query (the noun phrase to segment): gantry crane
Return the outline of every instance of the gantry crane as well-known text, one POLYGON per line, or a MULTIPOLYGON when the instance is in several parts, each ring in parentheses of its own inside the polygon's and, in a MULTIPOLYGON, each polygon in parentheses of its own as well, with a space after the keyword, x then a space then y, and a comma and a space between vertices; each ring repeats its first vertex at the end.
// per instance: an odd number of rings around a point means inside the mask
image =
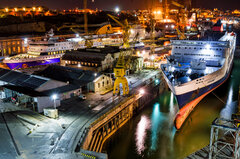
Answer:
MULTIPOLYGON (((85 44, 86 48, 92 48, 93 46, 93 42, 91 36, 89 37, 91 38, 87 38, 84 36, 81 37, 84 39, 85 39, 85 44)), ((79 32, 77 32, 74 28, 70 28, 70 31, 71 29, 74 33, 79 34, 79 32)))
POLYGON ((187 23, 187 7, 186 7, 183 5, 175 1, 170 2, 173 3, 171 4, 179 8, 179 13, 180 17, 178 19, 177 25, 182 28, 186 28, 185 27, 187 23))
MULTIPOLYGON (((114 69, 114 74, 116 78, 115 83, 114 81, 113 95, 121 93, 120 92, 120 84, 122 85, 123 95, 125 95, 129 94, 129 89, 128 82, 126 78, 127 77, 124 77, 126 72, 126 68, 129 62, 125 63, 125 57, 123 52, 121 52, 119 56, 118 60, 114 69)), ((122 27, 123 31, 123 48, 126 49, 130 47, 129 43, 130 29, 131 28, 126 19, 123 24, 119 20, 117 20, 118 18, 113 16, 109 14, 107 15, 112 19, 118 24, 122 27)))

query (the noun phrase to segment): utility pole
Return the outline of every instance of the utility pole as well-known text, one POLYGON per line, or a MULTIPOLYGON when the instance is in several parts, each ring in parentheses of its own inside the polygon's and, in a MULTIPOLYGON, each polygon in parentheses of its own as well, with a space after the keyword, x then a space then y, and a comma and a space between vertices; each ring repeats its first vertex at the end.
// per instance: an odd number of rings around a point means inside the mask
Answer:
POLYGON ((84 9, 84 28, 85 34, 88 34, 88 25, 87 27, 88 19, 86 10, 87 8, 87 0, 85 0, 83 1, 84 9))

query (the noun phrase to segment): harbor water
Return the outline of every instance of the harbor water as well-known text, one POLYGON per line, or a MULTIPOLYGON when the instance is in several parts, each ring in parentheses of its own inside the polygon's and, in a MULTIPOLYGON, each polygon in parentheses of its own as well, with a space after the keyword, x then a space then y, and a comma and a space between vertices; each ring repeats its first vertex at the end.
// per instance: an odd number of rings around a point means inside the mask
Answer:
POLYGON ((170 91, 166 91, 158 97, 142 110, 142 111, 126 124, 106 142, 102 150, 107 153, 110 159, 181 159, 209 144, 211 123, 217 117, 223 117, 229 119, 231 118, 231 114, 237 111, 237 103, 240 78, 240 59, 235 58, 232 72, 230 78, 222 85, 213 92, 206 96, 198 105, 186 120, 182 128, 178 131, 174 128, 173 121, 178 108, 173 95, 170 91))

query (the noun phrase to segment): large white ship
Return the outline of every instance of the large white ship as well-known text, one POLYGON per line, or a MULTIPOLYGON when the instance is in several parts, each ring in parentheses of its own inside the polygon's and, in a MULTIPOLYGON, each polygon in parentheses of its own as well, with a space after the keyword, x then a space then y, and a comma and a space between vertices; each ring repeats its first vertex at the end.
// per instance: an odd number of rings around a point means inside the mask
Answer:
POLYGON ((53 37, 53 30, 50 30, 41 41, 29 42, 29 47, 27 53, 14 56, 10 57, 6 57, 3 61, 3 63, 6 63, 9 68, 12 69, 17 69, 30 67, 40 65, 44 65, 61 62, 60 61, 60 59, 65 52, 67 50, 71 50, 75 49, 82 48, 84 47, 84 43, 80 43, 79 40, 75 39, 66 39, 57 37, 53 37))
MULTIPOLYGON (((41 65, 46 65, 55 63, 59 63, 61 58, 67 50, 74 50, 86 47, 85 42, 86 42, 84 38, 79 37, 66 39, 57 37, 53 37, 54 33, 53 34, 53 30, 50 30, 45 36, 42 40, 29 42, 29 47, 27 53, 21 54, 14 56, 10 57, 6 57, 3 61, 10 69, 18 69, 31 67, 41 65)), ((95 47, 102 46, 104 42, 102 42, 97 39, 93 39, 92 42, 92 46, 95 47)), ((119 41, 114 40, 117 42, 119 41)))
POLYGON ((175 40, 171 41, 172 46, 172 50, 171 54, 167 59, 167 64, 162 64, 161 67, 164 77, 169 87, 174 94, 178 103, 179 110, 175 118, 175 128, 180 129, 185 120, 198 103, 208 94, 218 87, 227 80, 230 74, 232 68, 235 49, 236 43, 236 33, 227 33, 217 41, 181 40, 175 40))

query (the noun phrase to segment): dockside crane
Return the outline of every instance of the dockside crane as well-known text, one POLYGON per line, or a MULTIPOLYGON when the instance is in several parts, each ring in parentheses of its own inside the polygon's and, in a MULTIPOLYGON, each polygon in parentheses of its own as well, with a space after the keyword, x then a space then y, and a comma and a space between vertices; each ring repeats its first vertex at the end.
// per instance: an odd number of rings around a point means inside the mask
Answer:
POLYGON ((180 8, 179 11, 180 17, 178 19, 177 25, 175 29, 176 29, 179 39, 182 40, 187 39, 184 33, 181 32, 181 28, 185 29, 184 28, 186 27, 187 21, 186 9, 188 9, 185 6, 175 1, 171 1, 171 4, 179 8, 180 8))
MULTIPOLYGON (((121 93, 120 92, 120 83, 122 86, 123 95, 125 95, 129 94, 129 87, 128 82, 125 76, 126 72, 126 68, 127 68, 128 63, 129 62, 125 63, 125 57, 123 52, 121 52, 119 56, 118 60, 115 67, 114 68, 114 74, 116 78, 115 83, 114 81, 113 95, 121 93)), ((123 31, 123 47, 124 49, 128 49, 130 47, 129 43, 130 29, 131 27, 128 22, 127 19, 123 21, 125 22, 123 23, 121 23, 118 19, 118 18, 109 14, 107 15, 112 19, 118 24, 122 27, 123 31)))

